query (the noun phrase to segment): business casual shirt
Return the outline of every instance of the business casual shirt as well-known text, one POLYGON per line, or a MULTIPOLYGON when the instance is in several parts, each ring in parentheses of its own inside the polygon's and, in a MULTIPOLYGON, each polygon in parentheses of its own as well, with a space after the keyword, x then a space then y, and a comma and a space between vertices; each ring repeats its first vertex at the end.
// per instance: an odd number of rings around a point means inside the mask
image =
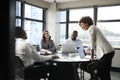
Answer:
POLYGON ((46 61, 52 59, 50 56, 44 56, 37 53, 37 52, 30 43, 26 42, 25 39, 19 38, 18 39, 17 37, 16 42, 15 48, 16 56, 19 56, 23 62, 24 66, 26 67, 30 66, 34 64, 34 62, 41 62, 46 61))
POLYGON ((76 45, 76 47, 82 47, 82 43, 80 39, 73 40, 70 38, 69 38, 65 40, 65 43, 72 43, 76 45))
POLYGON ((99 58, 101 58, 103 55, 111 52, 115 50, 114 49, 111 45, 103 35, 99 29, 100 28, 95 27, 97 26, 91 25, 88 30, 89 34, 90 34, 91 42, 91 48, 95 50, 96 52, 96 56, 99 58))
POLYGON ((56 48, 54 43, 53 40, 50 40, 49 43, 47 43, 42 40, 41 43, 41 49, 46 49, 54 53, 56 53, 56 48))

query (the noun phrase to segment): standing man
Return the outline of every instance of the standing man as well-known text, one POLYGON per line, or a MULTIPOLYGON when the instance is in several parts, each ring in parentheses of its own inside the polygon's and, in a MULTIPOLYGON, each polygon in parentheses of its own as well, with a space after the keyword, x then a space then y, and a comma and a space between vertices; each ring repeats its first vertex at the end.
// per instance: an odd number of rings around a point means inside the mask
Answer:
MULTIPOLYGON (((90 63, 86 64, 87 68, 86 66, 86 71, 88 71, 91 75, 91 79, 89 80, 98 80, 96 79, 95 79, 94 70, 92 69, 97 68, 98 72, 97 73, 100 79, 103 80, 111 80, 110 75, 110 71, 113 55, 114 57, 114 49, 104 36, 101 32, 97 27, 93 25, 93 21, 92 20, 89 16, 84 16, 86 17, 82 17, 79 22, 79 24, 83 30, 88 30, 89 33, 91 38, 91 59, 90 63), (94 54, 94 50, 98 59, 99 57, 99 60, 98 61, 93 63, 92 65, 91 62, 93 62, 94 58, 93 56, 94 54)), ((85 71, 85 64, 82 65, 81 63, 81 69, 84 69, 85 71)))

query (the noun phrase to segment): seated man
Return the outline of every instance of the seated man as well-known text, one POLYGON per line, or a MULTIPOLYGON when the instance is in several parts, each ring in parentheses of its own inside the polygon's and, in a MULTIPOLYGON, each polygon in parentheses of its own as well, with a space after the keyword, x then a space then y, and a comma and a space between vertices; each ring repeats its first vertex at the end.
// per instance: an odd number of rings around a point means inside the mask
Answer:
POLYGON ((76 30, 74 30, 71 36, 72 37, 67 39, 66 38, 65 43, 74 43, 76 45, 77 49, 81 49, 79 51, 83 53, 84 49, 82 45, 82 43, 80 39, 77 39, 78 33, 76 30))
POLYGON ((40 63, 45 61, 49 61, 48 60, 59 58, 56 56, 44 56, 37 53, 37 52, 30 43, 26 42, 27 36, 25 31, 20 27, 15 27, 15 38, 16 36, 15 50, 16 56, 20 57, 20 58, 22 61, 26 71, 28 69, 31 69, 29 70, 25 73, 29 73, 27 74, 32 73, 30 74, 38 77, 37 80, 40 80, 40 75, 42 75, 44 73, 52 73, 50 72, 54 70, 50 70, 54 68, 50 65, 47 66, 47 65, 40 63))
MULTIPOLYGON (((84 53, 84 49, 82 45, 82 43, 80 39, 77 39, 78 33, 76 30, 74 30, 71 36, 71 38, 66 39, 64 43, 71 43, 75 44, 77 49, 79 52, 80 53, 84 53)), ((78 74, 77 71, 78 65, 80 64, 74 63, 72 64, 74 68, 74 75, 78 74)), ((78 78, 78 76, 75 77, 78 78)))

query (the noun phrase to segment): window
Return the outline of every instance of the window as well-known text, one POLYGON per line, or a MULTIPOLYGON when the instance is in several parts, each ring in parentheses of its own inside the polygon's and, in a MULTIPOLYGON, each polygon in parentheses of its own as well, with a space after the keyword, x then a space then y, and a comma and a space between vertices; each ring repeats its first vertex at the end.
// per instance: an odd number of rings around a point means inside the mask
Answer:
POLYGON ((114 48, 120 48, 120 30, 119 32, 120 28, 119 26, 120 24, 120 14, 119 16, 120 12, 119 9, 120 11, 120 6, 108 6, 106 7, 98 7, 98 16, 97 27, 99 27, 108 41, 111 43, 114 48))
POLYGON ((60 22, 66 22, 66 11, 61 11, 60 14, 61 18, 60 16, 60 22))
POLYGON ((44 19, 43 18, 43 9, 29 5, 30 4, 25 4, 25 17, 28 18, 40 20, 44 19))
POLYGON ((61 22, 60 27, 60 43, 63 43, 65 41, 66 37, 66 20, 67 22, 66 18, 67 20, 66 16, 67 12, 65 11, 60 11, 60 24, 61 22))
POLYGON ((60 24, 60 43, 64 42, 66 38, 66 24, 60 24))
POLYGON ((89 40, 88 35, 85 30, 84 32, 79 25, 78 23, 79 19, 83 16, 90 16, 93 20, 93 8, 82 8, 80 9, 68 9, 64 11, 60 11, 61 15, 60 26, 60 31, 61 29, 60 34, 60 43, 64 42, 66 38, 72 37, 71 36, 71 35, 73 31, 73 30, 77 30, 78 32, 78 38, 82 40, 80 41, 82 41, 84 46, 86 46, 90 44, 89 40), (70 16, 67 16, 68 15, 70 16))
POLYGON ((16 1, 16 26, 21 26, 21 2, 16 1))
POLYGON ((120 6, 110 6, 108 7, 98 7, 98 20, 115 20, 119 19, 120 21, 120 14, 119 16, 120 12, 120 9, 119 11, 120 7, 120 6))
POLYGON ((24 2, 20 1, 16 1, 16 26, 18 26, 23 27, 27 34, 28 39, 26 40, 29 42, 33 45, 39 45, 41 41, 42 36, 42 32, 45 26, 43 28, 43 25, 45 25, 44 17, 45 15, 43 14, 46 9, 41 8, 27 3, 23 1, 24 2))
POLYGON ((78 32, 78 39, 80 39, 81 40, 83 45, 85 46, 89 46, 90 44, 90 40, 87 32, 83 30, 82 29, 79 25, 78 23, 69 23, 69 29, 68 34, 69 32, 69 37, 71 37, 71 33, 72 35, 73 30, 77 30, 78 32))
POLYGON ((21 16, 21 2, 16 1, 16 16, 21 16))
POLYGON ((21 26, 21 19, 16 19, 16 26, 21 26))
POLYGON ((78 32, 78 38, 82 41, 83 45, 83 46, 87 46, 91 44, 90 43, 88 36, 89 37, 87 33, 85 33, 87 32, 81 29, 83 28, 80 27, 78 22, 80 18, 82 18, 84 16, 90 16, 93 20, 93 8, 83 8, 79 9, 71 9, 70 12, 70 16, 69 14, 70 21, 77 21, 75 23, 71 23, 73 22, 69 23, 69 29, 68 34, 69 32, 69 37, 70 37, 72 32, 74 31, 72 30, 77 30, 78 32), (77 15, 76 16, 76 14, 77 14, 77 15))
MULTIPOLYGON (((62 15, 61 17, 62 17, 64 13, 65 18, 61 18, 60 23, 60 25, 64 24, 64 27, 67 27, 63 29, 67 29, 66 30, 66 31, 64 30, 64 39, 60 40, 61 41, 65 40, 66 38, 70 37, 73 30, 77 30, 78 32, 78 38, 82 40, 83 46, 88 46, 90 43, 89 38, 89 34, 85 31, 83 31, 80 27, 78 23, 79 19, 83 16, 90 16, 93 20, 96 26, 101 30, 103 34, 106 38, 112 45, 115 48, 120 48, 120 28, 119 30, 120 26, 119 28, 120 22, 120 5, 115 5, 113 6, 98 6, 86 8, 72 9, 68 9, 64 10, 64 12, 61 11, 62 15)), ((61 36, 62 32, 62 30, 60 33, 61 36)))
POLYGON ((43 28, 42 27, 43 23, 39 22, 32 21, 26 20, 25 21, 25 27, 24 28, 27 34, 28 39, 26 40, 29 41, 31 44, 36 45, 40 44, 41 39, 42 35, 42 32, 43 28))
POLYGON ((70 16, 69 14, 70 21, 79 21, 79 19, 83 16, 91 16, 89 17, 93 18, 93 8, 84 8, 80 9, 70 9, 70 16))

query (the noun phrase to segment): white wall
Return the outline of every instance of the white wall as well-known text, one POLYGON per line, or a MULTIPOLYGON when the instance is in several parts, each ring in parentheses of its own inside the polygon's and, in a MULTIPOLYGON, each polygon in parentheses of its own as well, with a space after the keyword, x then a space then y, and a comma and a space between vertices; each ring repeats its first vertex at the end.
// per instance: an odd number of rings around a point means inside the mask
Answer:
POLYGON ((120 68, 120 50, 115 50, 115 54, 112 61, 112 67, 116 67, 120 68))
POLYGON ((58 16, 57 12, 56 3, 51 3, 53 4, 49 4, 49 7, 47 11, 47 14, 46 19, 47 17, 46 21, 47 19, 46 23, 46 27, 49 31, 53 40, 55 43, 56 47, 58 47, 59 43, 59 29, 58 18, 57 14, 58 16))

